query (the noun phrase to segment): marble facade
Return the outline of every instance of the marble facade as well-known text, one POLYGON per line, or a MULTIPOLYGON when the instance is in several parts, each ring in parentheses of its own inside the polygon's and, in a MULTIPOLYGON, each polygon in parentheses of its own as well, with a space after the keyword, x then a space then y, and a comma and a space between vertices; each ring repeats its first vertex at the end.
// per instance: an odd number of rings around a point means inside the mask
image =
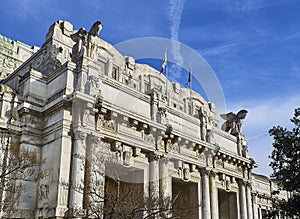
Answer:
MULTIPOLYGON (((0 118, 1 142, 8 142, 3 138, 12 138, 19 141, 20 147, 28 148, 36 152, 46 162, 39 168, 46 174, 37 182, 26 182, 26 190, 21 196, 17 206, 16 218, 63 218, 71 213, 79 219, 84 214, 86 206, 86 196, 74 188, 80 184, 87 189, 92 179, 86 160, 93 162, 100 155, 103 165, 103 175, 118 177, 122 180, 143 183, 145 194, 172 196, 172 185, 187 185, 179 182, 192 182, 194 199, 200 205, 197 218, 208 219, 226 218, 247 219, 262 218, 264 210, 272 209, 270 187, 266 186, 271 181, 264 177, 251 173, 257 165, 249 155, 241 152, 241 148, 247 142, 240 137, 223 131, 220 127, 214 104, 208 102, 197 93, 167 80, 164 75, 147 65, 135 63, 134 58, 122 55, 109 43, 98 37, 102 24, 98 23, 88 32, 83 28, 74 31, 72 24, 66 21, 57 21, 50 27, 43 45, 39 50, 31 49, 0 36, 1 45, 6 42, 25 50, 25 55, 18 59, 17 52, 9 54, 0 53, 0 60, 13 60, 12 66, 3 70, 0 94, 0 118), (119 174, 114 166, 105 163, 113 157, 120 169, 119 174), (139 174, 128 175, 124 174, 125 170, 135 171, 139 174)), ((105 177, 99 178, 99 190, 104 189, 105 177)))

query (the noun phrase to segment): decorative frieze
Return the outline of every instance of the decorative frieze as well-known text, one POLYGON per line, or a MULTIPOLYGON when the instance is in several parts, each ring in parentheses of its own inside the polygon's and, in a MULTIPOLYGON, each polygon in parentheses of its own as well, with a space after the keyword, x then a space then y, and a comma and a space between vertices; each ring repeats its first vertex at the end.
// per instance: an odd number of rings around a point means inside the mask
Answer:
POLYGON ((132 149, 131 148, 129 149, 128 150, 123 152, 123 156, 124 162, 123 164, 126 166, 130 166, 131 164, 132 153, 132 149))
POLYGON ((147 135, 144 135, 144 141, 150 144, 155 145, 155 137, 151 134, 147 135))

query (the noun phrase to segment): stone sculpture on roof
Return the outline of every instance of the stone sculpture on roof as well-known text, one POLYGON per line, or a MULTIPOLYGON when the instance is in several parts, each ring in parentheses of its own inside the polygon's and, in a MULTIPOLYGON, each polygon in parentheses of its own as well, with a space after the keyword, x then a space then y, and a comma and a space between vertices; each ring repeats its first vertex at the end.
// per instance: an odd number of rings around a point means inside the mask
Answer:
POLYGON ((72 40, 76 43, 75 44, 72 49, 72 61, 79 67, 82 63, 82 58, 86 52, 87 56, 93 58, 93 53, 96 45, 95 42, 98 37, 99 34, 102 29, 102 22, 98 21, 96 21, 91 27, 89 32, 86 31, 85 28, 81 28, 75 33, 71 35, 72 40))
POLYGON ((226 132, 230 132, 231 135, 237 136, 240 134, 242 134, 241 129, 243 122, 248 112, 248 111, 244 109, 242 110, 241 110, 236 114, 232 112, 230 112, 226 114, 221 114, 220 117, 227 121, 222 124, 221 129, 226 132))

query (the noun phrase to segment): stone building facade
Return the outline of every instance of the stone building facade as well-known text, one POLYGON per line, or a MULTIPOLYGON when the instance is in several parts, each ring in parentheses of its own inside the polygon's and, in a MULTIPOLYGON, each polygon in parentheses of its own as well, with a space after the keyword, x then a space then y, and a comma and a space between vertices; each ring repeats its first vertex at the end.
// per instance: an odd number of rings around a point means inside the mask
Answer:
POLYGON ((0 80, 4 79, 25 61, 35 52, 40 48, 33 46, 29 46, 19 41, 15 41, 8 38, 0 34, 0 80))
POLYGON ((71 213, 78 217, 85 211, 85 195, 76 189, 76 184, 85 187, 92 181, 93 169, 86 167, 101 157, 103 175, 98 177, 99 190, 104 190, 106 177, 116 178, 132 183, 142 183, 144 194, 171 197, 175 187, 189 191, 194 202, 199 203, 197 218, 208 219, 226 218, 247 219, 263 218, 264 211, 272 209, 270 179, 251 173, 257 165, 247 152, 247 143, 240 129, 242 117, 224 115, 227 120, 221 129, 219 125, 214 104, 208 102, 197 93, 168 80, 156 70, 147 65, 135 63, 134 58, 122 55, 109 43, 98 37, 102 27, 101 22, 96 22, 88 33, 84 28, 75 31, 72 24, 66 21, 58 21, 49 28, 44 45, 37 51, 1 36, 0 41, 1 50, 0 59, 3 66, 0 94, 0 116, 1 144, 10 144, 14 141, 24 148, 37 152, 40 158, 46 160, 39 170, 45 174, 36 182, 25 182, 26 190, 21 196, 17 205, 16 218, 63 218, 71 213), (113 157, 115 167, 110 165, 113 157), (3 65, 9 60, 10 65, 3 65))

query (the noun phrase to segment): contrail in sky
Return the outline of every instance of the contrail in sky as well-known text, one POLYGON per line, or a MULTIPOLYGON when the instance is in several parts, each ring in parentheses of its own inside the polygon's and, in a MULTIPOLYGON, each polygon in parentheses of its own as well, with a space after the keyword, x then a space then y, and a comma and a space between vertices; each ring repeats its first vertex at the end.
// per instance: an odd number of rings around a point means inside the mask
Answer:
MULTIPOLYGON (((174 40, 178 41, 178 36, 180 24, 181 23, 182 13, 184 9, 184 5, 186 1, 187 0, 170 0, 169 2, 168 19, 170 23, 170 31, 171 39, 174 40)), ((183 65, 184 60, 181 54, 179 44, 174 43, 172 46, 172 55, 176 61, 177 65, 183 65)), ((171 68, 172 72, 172 75, 175 79, 180 77, 180 68, 177 66, 172 64, 171 68)))

